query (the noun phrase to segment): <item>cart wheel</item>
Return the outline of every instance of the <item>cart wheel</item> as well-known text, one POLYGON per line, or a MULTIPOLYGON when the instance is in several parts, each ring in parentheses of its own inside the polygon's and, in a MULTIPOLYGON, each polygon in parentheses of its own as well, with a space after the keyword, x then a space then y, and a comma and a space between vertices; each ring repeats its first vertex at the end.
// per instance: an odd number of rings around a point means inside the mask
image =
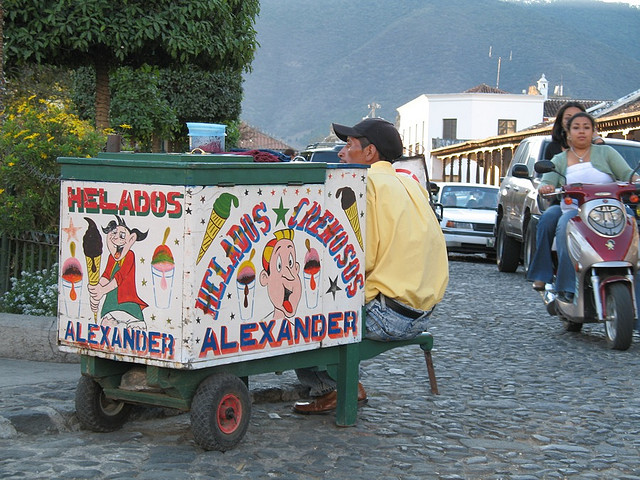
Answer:
POLYGON ((213 450, 226 451, 234 447, 241 441, 248 427, 251 411, 251 404, 248 390, 244 383, 236 376, 229 374, 217 374, 209 377, 200 383, 192 401, 191 410, 191 426, 195 440, 204 450, 213 450))
POLYGON ((131 405, 121 401, 111 400, 106 397, 100 384, 90 377, 82 376, 79 381, 76 391, 75 402, 77 416, 82 426, 90 430, 97 432, 110 432, 119 429, 127 420, 131 411, 131 405))

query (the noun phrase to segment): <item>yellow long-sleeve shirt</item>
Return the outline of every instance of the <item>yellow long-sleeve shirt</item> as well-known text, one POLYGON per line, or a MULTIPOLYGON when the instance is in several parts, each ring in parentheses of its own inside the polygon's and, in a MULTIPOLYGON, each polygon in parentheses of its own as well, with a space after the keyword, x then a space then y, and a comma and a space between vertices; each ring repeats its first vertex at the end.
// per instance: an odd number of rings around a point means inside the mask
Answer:
POLYGON ((369 302, 380 293, 418 310, 429 310, 442 299, 448 282, 448 263, 445 240, 437 220, 428 200, 428 193, 414 179, 396 173, 390 162, 378 161, 369 170, 367 183, 366 254, 365 301, 369 302))

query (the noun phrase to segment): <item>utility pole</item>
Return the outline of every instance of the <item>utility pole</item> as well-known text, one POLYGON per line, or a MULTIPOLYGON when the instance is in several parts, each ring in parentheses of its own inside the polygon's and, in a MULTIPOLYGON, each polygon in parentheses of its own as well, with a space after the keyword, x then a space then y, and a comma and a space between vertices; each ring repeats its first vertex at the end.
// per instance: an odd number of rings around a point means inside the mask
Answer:
MULTIPOLYGON (((496 86, 497 90, 499 88, 500 76, 502 57, 503 56, 499 56, 498 58, 497 71, 497 75, 496 86)), ((492 58, 492 46, 490 46, 489 53, 489 58, 492 58)), ((512 59, 512 51, 510 51, 509 57, 509 61, 513 60, 512 59)))
POLYGON ((375 101, 367 105, 369 111, 368 115, 364 118, 375 118, 376 116, 376 109, 382 108, 381 107, 381 105, 377 103, 375 101))

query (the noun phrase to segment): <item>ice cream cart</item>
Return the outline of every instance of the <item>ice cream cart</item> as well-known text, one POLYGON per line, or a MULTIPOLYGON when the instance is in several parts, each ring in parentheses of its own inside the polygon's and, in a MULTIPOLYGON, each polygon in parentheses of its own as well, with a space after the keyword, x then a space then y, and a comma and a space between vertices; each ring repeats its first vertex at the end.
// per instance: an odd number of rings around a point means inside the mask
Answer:
POLYGON ((62 172, 61 194, 58 341, 60 350, 81 354, 81 376, 76 394, 76 410, 82 425, 99 432, 118 429, 126 420, 131 404, 139 403, 191 410, 193 437, 203 448, 225 450, 237 445, 247 430, 251 407, 247 385, 249 375, 316 366, 327 367, 337 375, 339 396, 336 423, 349 426, 355 422, 358 367, 358 345, 361 340, 364 279, 364 238, 366 169, 356 165, 331 165, 319 163, 255 163, 250 156, 222 154, 207 155, 103 153, 94 158, 59 158, 62 172))

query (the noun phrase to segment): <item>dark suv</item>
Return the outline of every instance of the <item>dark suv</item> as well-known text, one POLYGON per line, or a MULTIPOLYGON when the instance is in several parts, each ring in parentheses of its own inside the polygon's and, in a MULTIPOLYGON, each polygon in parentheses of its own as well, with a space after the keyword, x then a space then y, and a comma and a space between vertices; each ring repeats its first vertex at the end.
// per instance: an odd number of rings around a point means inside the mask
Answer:
MULTIPOLYGON (((515 272, 522 260, 526 272, 535 251, 536 226, 544 206, 539 204, 537 190, 541 176, 534 171, 534 164, 538 161, 544 159, 544 151, 551 140, 551 136, 532 136, 524 139, 519 145, 508 168, 506 175, 501 182, 495 228, 496 240, 496 257, 498 269, 503 272, 515 272)), ((616 149, 625 159, 633 169, 640 163, 640 142, 609 138, 605 138, 605 143, 616 149)))
POLYGON ((294 161, 319 162, 330 163, 341 163, 337 153, 344 147, 345 143, 317 143, 309 145, 294 158, 294 161))

